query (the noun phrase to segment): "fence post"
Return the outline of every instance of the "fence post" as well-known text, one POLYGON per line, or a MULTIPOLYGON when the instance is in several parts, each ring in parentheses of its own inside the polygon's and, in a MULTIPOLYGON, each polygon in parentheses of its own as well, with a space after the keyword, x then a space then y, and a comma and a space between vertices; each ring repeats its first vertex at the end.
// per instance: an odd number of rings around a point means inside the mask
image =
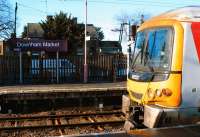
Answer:
POLYGON ((41 84, 44 80, 43 75, 43 68, 44 70, 43 65, 43 57, 44 51, 42 51, 40 52, 39 61, 39 81, 41 84))
POLYGON ((3 56, 0 55, 0 77, 1 75, 0 80, 0 84, 3 84, 3 76, 4 78, 3 74, 4 76, 3 69, 3 62, 2 64, 3 60, 3 56))
POLYGON ((115 56, 114 54, 112 63, 113 67, 112 65, 113 71, 113 82, 116 82, 116 70, 115 72, 116 68, 116 63, 115 65, 116 61, 116 54, 115 56))
POLYGON ((59 51, 57 51, 56 54, 56 82, 59 83, 59 51))
POLYGON ((23 78, 22 80, 23 75, 22 64, 22 51, 20 50, 19 56, 19 60, 20 66, 19 64, 20 70, 20 78, 19 83, 22 84, 23 82, 23 78))

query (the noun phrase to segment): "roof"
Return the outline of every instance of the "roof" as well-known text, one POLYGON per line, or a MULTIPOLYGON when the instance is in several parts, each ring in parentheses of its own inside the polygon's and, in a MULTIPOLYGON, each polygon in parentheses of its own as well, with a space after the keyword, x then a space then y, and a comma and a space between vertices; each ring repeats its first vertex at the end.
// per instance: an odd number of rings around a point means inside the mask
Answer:
POLYGON ((166 19, 174 19, 180 21, 196 22, 200 22, 200 6, 189 6, 185 7, 172 10, 169 11, 158 16, 154 17, 151 19, 150 20, 166 19))
POLYGON ((100 43, 102 48, 103 47, 117 47, 121 48, 121 46, 119 42, 117 41, 101 41, 100 43))

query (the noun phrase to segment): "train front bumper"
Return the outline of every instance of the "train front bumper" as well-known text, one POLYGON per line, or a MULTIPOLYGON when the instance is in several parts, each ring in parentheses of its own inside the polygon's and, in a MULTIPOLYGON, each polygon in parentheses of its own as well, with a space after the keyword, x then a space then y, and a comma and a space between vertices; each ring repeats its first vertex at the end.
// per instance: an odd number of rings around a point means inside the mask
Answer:
POLYGON ((179 115, 178 109, 165 108, 154 105, 145 105, 144 108, 144 125, 150 128, 160 127, 161 126, 165 126, 169 124, 171 124, 176 121, 178 120, 178 113, 179 115))

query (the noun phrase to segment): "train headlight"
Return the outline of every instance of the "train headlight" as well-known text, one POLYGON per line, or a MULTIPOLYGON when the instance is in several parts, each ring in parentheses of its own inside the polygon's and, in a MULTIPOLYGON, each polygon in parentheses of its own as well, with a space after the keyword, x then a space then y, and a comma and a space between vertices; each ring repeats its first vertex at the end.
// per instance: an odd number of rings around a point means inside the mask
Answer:
POLYGON ((157 97, 161 97, 162 95, 162 90, 160 89, 156 89, 156 95, 157 97))
POLYGON ((172 91, 171 90, 167 88, 161 89, 152 90, 150 87, 147 91, 148 98, 152 100, 153 99, 156 97, 167 96, 168 97, 172 95, 172 91))
POLYGON ((150 87, 147 92, 148 98, 150 99, 154 99, 155 97, 155 91, 153 91, 150 87))
POLYGON ((166 96, 171 96, 172 95, 172 91, 170 89, 166 88, 164 89, 162 89, 162 94, 166 96))

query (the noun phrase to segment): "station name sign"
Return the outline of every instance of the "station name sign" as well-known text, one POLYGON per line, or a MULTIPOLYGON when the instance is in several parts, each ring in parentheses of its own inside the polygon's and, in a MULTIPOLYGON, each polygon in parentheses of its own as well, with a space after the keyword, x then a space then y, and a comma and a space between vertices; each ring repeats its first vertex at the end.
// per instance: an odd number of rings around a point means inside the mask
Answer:
POLYGON ((38 40, 30 40, 20 39, 16 39, 15 44, 15 46, 14 50, 17 51, 40 51, 55 52, 59 51, 60 52, 66 52, 68 51, 68 47, 67 42, 66 40, 40 40, 42 39, 38 40))

